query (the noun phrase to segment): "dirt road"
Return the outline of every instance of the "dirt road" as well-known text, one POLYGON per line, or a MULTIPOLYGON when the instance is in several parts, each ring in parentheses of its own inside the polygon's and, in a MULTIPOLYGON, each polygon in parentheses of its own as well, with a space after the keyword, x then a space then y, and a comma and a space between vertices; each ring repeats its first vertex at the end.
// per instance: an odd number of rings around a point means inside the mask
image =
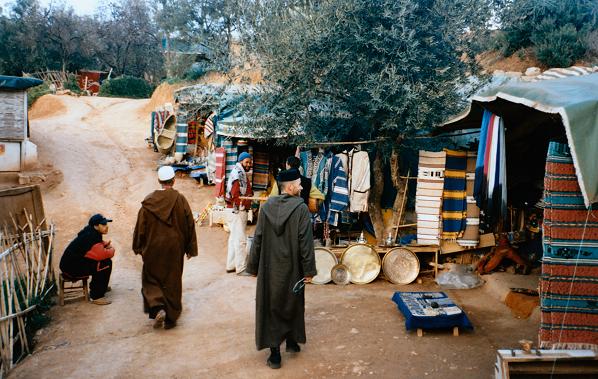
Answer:
MULTIPOLYGON (((457 337, 446 331, 427 333, 422 339, 404 329, 404 320, 390 299, 394 291, 434 290, 439 288, 429 279, 421 285, 398 286, 381 281, 362 286, 308 286, 306 293, 306 318, 308 342, 300 354, 283 353, 282 370, 271 370, 265 364, 267 352, 254 350, 254 301, 255 279, 225 273, 226 233, 220 228, 198 228, 199 257, 185 262, 183 313, 176 329, 155 331, 143 311, 140 292, 141 261, 130 250, 132 232, 140 201, 157 186, 155 168, 157 156, 143 141, 148 132, 149 116, 141 111, 148 101, 64 96, 52 98, 65 106, 66 112, 31 121, 32 140, 38 145, 40 160, 62 171, 65 180, 44 194, 46 213, 58 227, 55 262, 59 260, 63 248, 93 213, 100 212, 114 219, 109 234, 117 251, 109 296, 114 302, 108 306, 96 306, 80 301, 51 309, 52 323, 38 334, 35 352, 10 373, 12 378, 321 378, 355 377, 390 378, 487 378, 492 375, 496 348, 516 345, 518 339, 536 339, 538 319, 518 320, 483 288, 465 291, 448 291, 465 309, 476 329, 457 337)), ((212 198, 212 188, 201 188, 192 180, 180 178, 175 185, 189 200, 194 211, 200 211, 212 198)))

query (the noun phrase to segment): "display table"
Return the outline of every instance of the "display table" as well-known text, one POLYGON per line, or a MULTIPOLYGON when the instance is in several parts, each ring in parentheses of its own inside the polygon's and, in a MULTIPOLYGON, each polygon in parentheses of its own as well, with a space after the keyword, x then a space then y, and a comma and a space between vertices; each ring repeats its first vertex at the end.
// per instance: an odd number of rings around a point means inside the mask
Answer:
POLYGON ((472 325, 464 311, 459 307, 443 292, 404 292, 396 291, 391 300, 396 303, 399 309, 405 317, 405 325, 407 330, 417 329, 419 337, 423 335, 423 329, 444 329, 453 328, 453 335, 458 336, 458 328, 473 329, 472 325))

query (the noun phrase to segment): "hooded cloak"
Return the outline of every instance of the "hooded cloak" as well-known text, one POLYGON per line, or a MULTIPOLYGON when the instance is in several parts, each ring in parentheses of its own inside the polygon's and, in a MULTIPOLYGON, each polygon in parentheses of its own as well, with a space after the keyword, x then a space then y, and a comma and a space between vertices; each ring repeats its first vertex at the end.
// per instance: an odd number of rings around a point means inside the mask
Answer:
POLYGON ((311 218, 307 207, 301 198, 286 194, 279 196, 272 196, 261 208, 246 271, 257 275, 256 306, 256 345, 258 350, 270 347, 277 347, 287 338, 300 343, 306 343, 304 315, 305 300, 303 291, 295 294, 292 289, 298 281, 306 276, 313 276, 317 274, 315 263, 311 218))
POLYGON ((143 259, 142 282, 142 293, 144 301, 144 309, 152 319, 160 308, 165 309, 168 319, 175 322, 180 315, 182 308, 182 277, 185 253, 188 257, 197 256, 197 246, 194 219, 187 200, 178 191, 171 189, 154 191, 143 200, 138 216, 133 238, 133 249, 136 254, 141 254, 143 259))

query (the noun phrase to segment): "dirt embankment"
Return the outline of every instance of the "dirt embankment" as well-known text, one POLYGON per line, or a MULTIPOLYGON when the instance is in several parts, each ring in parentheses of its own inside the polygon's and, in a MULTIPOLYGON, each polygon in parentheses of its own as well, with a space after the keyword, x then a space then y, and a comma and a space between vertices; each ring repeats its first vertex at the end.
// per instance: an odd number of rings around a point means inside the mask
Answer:
POLYGON ((65 113, 67 109, 66 108, 58 95, 47 94, 43 96, 36 100, 29 111, 29 119, 39 119, 54 116, 60 114, 65 113))

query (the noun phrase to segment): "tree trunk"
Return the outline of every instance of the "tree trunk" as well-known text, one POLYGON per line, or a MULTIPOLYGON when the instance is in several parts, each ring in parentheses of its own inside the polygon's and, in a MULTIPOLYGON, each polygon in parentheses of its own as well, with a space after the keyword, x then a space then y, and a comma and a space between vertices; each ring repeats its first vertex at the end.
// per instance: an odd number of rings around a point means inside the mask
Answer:
POLYGON ((401 179, 399 170, 400 168, 399 157, 397 152, 394 148, 390 159, 391 166, 391 174, 393 185, 397 192, 393 205, 393 213, 392 226, 398 226, 403 221, 401 220, 404 216, 404 210, 406 202, 404 199, 407 195, 405 186, 408 184, 408 179, 401 179), (399 218, 400 214, 402 216, 399 218))
POLYGON ((370 190, 369 205, 368 203, 369 214, 376 234, 376 238, 379 245, 384 243, 385 230, 381 207, 381 200, 384 184, 384 178, 383 165, 381 152, 378 148, 373 164, 373 175, 374 179, 370 190))

